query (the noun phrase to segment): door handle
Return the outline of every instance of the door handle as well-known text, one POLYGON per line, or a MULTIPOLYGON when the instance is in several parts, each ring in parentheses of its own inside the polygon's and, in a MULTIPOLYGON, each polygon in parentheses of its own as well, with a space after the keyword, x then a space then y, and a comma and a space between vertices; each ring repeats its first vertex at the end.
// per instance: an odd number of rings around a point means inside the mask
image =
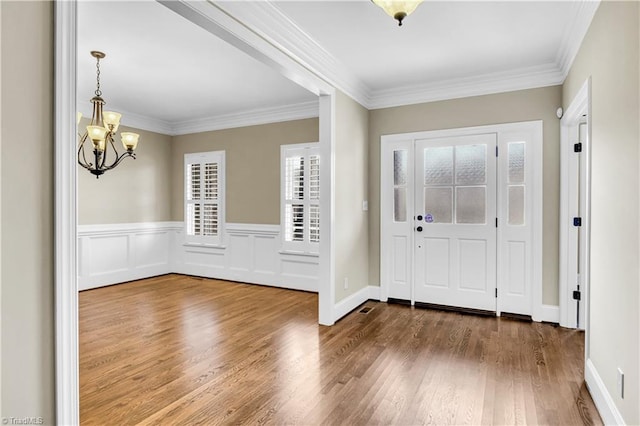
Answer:
POLYGON ((417 228, 416 226, 416 230, 417 232, 421 232, 423 231, 423 227, 422 226, 418 226, 417 228))

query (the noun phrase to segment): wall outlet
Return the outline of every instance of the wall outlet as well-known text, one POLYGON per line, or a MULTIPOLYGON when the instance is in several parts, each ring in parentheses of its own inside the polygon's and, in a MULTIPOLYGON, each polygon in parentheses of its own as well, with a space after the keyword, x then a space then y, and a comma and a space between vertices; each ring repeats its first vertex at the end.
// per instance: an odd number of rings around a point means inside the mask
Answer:
POLYGON ((623 371, 619 368, 617 370, 617 384, 618 392, 621 398, 624 399, 624 375, 623 371))
POLYGON ((362 210, 364 211, 368 211, 368 201, 366 200, 365 199, 362 203, 362 210))
POLYGON ((348 289, 349 283, 348 284, 348 279, 346 276, 344 279, 344 288, 345 290, 348 289))

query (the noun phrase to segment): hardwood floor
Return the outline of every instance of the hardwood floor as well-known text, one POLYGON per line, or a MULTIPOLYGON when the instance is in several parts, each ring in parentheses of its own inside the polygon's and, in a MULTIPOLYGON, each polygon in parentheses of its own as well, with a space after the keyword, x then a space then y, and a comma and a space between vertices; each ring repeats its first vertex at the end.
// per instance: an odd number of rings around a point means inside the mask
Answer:
POLYGON ((353 312, 332 327, 317 326, 317 294, 205 279, 170 275, 80 293, 80 407, 82 424, 385 424, 602 424, 583 380, 583 333, 549 325, 412 308, 369 301, 364 305, 373 308, 368 314, 353 312))

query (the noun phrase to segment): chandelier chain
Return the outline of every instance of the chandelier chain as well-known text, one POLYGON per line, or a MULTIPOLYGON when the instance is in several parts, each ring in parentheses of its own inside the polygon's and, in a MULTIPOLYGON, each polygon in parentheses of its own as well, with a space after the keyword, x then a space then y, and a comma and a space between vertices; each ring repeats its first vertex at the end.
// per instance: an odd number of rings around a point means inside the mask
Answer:
POLYGON ((96 74, 97 83, 97 87, 95 92, 96 96, 99 96, 99 98, 102 94, 100 87, 100 58, 97 58, 96 69, 97 69, 96 74))

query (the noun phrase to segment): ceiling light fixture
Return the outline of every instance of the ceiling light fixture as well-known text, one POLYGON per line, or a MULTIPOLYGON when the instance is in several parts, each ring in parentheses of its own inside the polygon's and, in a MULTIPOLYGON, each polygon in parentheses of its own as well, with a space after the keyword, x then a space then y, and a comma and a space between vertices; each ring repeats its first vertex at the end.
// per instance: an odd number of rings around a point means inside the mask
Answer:
MULTIPOLYGON (((117 151, 113 138, 119 127, 121 114, 116 112, 103 111, 104 101, 100 87, 100 60, 106 56, 103 52, 91 51, 91 55, 96 59, 96 76, 97 86, 94 97, 90 101, 93 105, 93 109, 91 121, 84 134, 80 138, 78 150, 78 163, 97 178, 105 172, 114 168, 125 158, 129 157, 136 158, 134 151, 138 143, 139 135, 131 132, 121 132, 121 139, 125 151, 121 156, 117 151), (85 144, 89 139, 92 143, 94 164, 86 160, 85 144), (112 149, 115 157, 112 162, 107 162, 109 145, 112 149)), ((77 113, 77 124, 79 124, 82 114, 77 113)))
POLYGON ((397 0, 370 0, 375 4, 380 7, 390 16, 397 20, 399 26, 402 26, 403 19, 405 18, 413 12, 423 0, 409 0, 405 1, 397 0))

